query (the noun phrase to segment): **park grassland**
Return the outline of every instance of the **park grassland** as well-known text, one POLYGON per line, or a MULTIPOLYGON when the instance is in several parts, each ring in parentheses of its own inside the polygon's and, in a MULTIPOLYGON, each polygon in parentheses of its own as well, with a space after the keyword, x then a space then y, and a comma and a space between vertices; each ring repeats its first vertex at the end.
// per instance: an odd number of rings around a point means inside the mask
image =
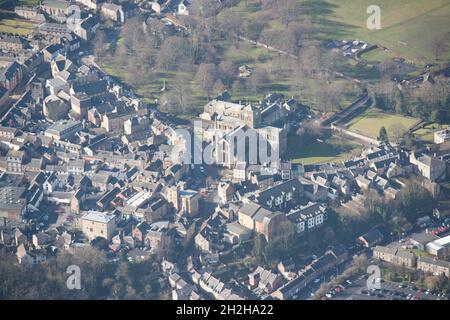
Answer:
MULTIPOLYGON (((331 7, 332 12, 327 15, 324 25, 325 36, 331 38, 335 36, 341 38, 346 37, 354 38, 383 46, 389 49, 389 51, 376 53, 369 58, 376 60, 384 60, 389 59, 393 56, 401 56, 414 63, 421 64, 436 62, 435 47, 438 42, 448 43, 450 31, 450 0, 356 0, 327 0, 331 7), (366 21, 369 16, 366 11, 369 5, 378 5, 381 10, 381 30, 369 30, 366 26, 366 21), (327 20, 335 21, 329 29, 325 25, 327 20)), ((438 60, 450 58, 450 46, 446 46, 438 57, 438 60)))
POLYGON ((417 138, 421 140, 429 142, 433 142, 434 140, 434 133, 437 131, 448 128, 450 124, 448 123, 441 124, 437 123, 430 123, 421 128, 418 129, 413 132, 416 138, 417 138))
MULTIPOLYGON (((294 79, 290 68, 285 59, 290 59, 271 52, 264 48, 258 47, 241 40, 236 47, 228 41, 222 41, 216 44, 220 46, 220 61, 230 60, 239 65, 247 64, 253 69, 268 69, 269 77, 264 89, 260 92, 254 92, 251 88, 250 79, 242 79, 245 85, 233 87, 230 91, 233 100, 245 103, 258 103, 264 96, 265 92, 275 92, 283 94, 287 97, 294 97, 315 109, 319 103, 316 98, 321 92, 321 82, 313 79, 294 79)), ((157 69, 150 72, 135 86, 136 92, 144 97, 149 103, 162 96, 161 88, 165 85, 169 90, 175 85, 176 79, 184 79, 183 81, 190 89, 197 114, 208 101, 204 92, 195 84, 195 69, 170 71, 157 69)), ((127 69, 116 62, 114 58, 108 56, 100 59, 99 64, 110 75, 126 82, 127 69)), ((353 91, 349 91, 344 100, 340 101, 341 105, 347 105, 356 99, 360 92, 356 87, 353 91)), ((337 79, 336 82, 345 82, 345 79, 337 79)))
POLYGON ((419 122, 420 122, 420 119, 400 115, 396 114, 391 114, 385 113, 375 108, 371 108, 359 116, 354 118, 346 125, 348 129, 356 132, 373 138, 377 138, 379 134, 381 127, 385 127, 387 131, 390 138, 392 138, 393 133, 391 129, 395 126, 400 126, 406 130, 409 129, 419 122))
POLYGON ((36 24, 30 23, 30 22, 19 19, 0 19, 0 33, 6 33, 24 35, 24 36, 29 34, 36 28, 36 24))
POLYGON ((17 35, 26 36, 35 30, 38 25, 27 20, 17 17, 14 13, 14 5, 31 6, 36 6, 39 2, 36 0, 22 0, 18 1, 0 0, 0 33, 16 34, 17 35))
POLYGON ((339 163, 350 159, 358 154, 362 148, 361 146, 350 141, 337 136, 332 136, 324 140, 320 140, 312 141, 306 145, 302 145, 297 136, 290 136, 288 139, 288 155, 294 164, 301 164, 305 165, 331 163, 339 163))

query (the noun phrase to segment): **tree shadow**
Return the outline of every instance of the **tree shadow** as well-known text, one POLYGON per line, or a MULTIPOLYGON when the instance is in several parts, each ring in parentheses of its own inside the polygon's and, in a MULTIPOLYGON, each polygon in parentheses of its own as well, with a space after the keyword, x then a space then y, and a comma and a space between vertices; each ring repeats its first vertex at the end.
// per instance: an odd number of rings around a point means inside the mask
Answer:
POLYGON ((330 2, 326 0, 308 0, 303 3, 303 11, 305 15, 312 16, 314 20, 320 27, 316 31, 317 34, 325 35, 325 38, 329 39, 332 34, 334 39, 343 37, 351 35, 354 30, 356 26, 333 20, 332 17, 335 13, 335 11, 339 6, 330 2))

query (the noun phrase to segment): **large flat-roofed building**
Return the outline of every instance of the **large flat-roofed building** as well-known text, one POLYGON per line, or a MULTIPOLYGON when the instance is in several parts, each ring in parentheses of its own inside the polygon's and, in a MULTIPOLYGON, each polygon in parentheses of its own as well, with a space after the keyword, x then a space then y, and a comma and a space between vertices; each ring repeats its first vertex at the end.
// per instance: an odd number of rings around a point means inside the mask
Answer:
POLYGON ((70 137, 74 136, 77 132, 81 131, 82 127, 81 122, 77 121, 69 120, 60 120, 51 125, 45 132, 45 136, 51 137, 56 140, 72 138, 70 137))
POLYGON ((411 235, 409 239, 410 243, 415 246, 419 249, 425 251, 426 247, 427 244, 439 239, 440 238, 431 233, 422 232, 420 233, 416 233, 411 235))
POLYGON ((100 237, 110 240, 113 236, 116 230, 116 219, 114 215, 101 212, 97 211, 87 211, 79 220, 79 224, 82 231, 90 241, 100 237))
POLYGON ((8 186, 0 188, 0 218, 6 219, 8 220, 19 221, 26 210, 26 199, 24 194, 26 189, 22 187, 10 187, 8 186))
POLYGON ((439 257, 445 257, 450 251, 450 235, 445 237, 432 241, 434 242, 427 243, 425 247, 426 251, 430 254, 439 257))

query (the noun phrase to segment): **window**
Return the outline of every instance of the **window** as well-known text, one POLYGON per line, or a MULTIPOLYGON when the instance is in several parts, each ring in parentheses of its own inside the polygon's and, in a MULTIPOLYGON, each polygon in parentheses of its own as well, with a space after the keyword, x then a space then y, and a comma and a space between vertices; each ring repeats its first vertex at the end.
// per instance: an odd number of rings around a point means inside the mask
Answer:
POLYGON ((319 222, 322 223, 323 223, 324 219, 324 215, 322 214, 320 214, 319 217, 319 222))
POLYGON ((298 232, 300 233, 304 231, 305 231, 305 223, 306 222, 302 221, 298 223, 297 228, 298 232))
POLYGON ((280 196, 276 198, 275 201, 275 205, 277 206, 282 204, 283 202, 282 196, 280 196))
POLYGON ((314 220, 315 222, 314 218, 310 218, 309 220, 308 218, 308 229, 315 227, 314 226, 314 220))
POLYGON ((316 219, 316 225, 318 225, 322 223, 323 219, 322 215, 320 213, 318 216, 317 214, 315 221, 316 219))
POLYGON ((286 201, 290 201, 293 197, 293 196, 292 192, 288 192, 286 195, 286 201))

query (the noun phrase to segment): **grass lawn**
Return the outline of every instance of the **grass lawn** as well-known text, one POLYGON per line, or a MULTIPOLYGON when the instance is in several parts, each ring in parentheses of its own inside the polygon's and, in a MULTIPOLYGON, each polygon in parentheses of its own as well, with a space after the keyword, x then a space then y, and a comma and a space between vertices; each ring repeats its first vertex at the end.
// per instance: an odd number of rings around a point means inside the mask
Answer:
POLYGON ((28 6, 33 7, 38 5, 40 1, 38 0, 18 0, 17 3, 17 5, 22 6, 28 6))
POLYGON ((300 163, 305 165, 312 164, 320 164, 330 162, 341 162, 349 159, 361 150, 360 146, 342 138, 333 136, 322 142, 318 141, 314 141, 303 147, 296 147, 299 143, 296 136, 289 136, 288 141, 289 149, 288 153, 293 163, 300 163))
POLYGON ((31 23, 25 20, 17 19, 1 19, 0 22, 0 33, 9 33, 14 34, 27 35, 31 33, 36 27, 36 24, 31 23))
MULTIPOLYGON (((325 36, 332 39, 334 35, 339 38, 348 37, 355 38, 384 46, 390 50, 388 54, 374 53, 379 58, 389 58, 393 55, 401 56, 416 63, 421 64, 432 62, 436 59, 433 47, 439 41, 448 42, 450 30, 450 0, 375 0, 328 0, 332 13, 325 14, 323 25, 325 36), (366 12, 369 5, 378 5, 381 10, 381 30, 369 30, 366 26, 366 21, 369 16, 366 12), (334 22, 327 25, 329 21, 334 22)), ((450 47, 446 47, 439 59, 448 59, 450 55, 450 47)))
POLYGON ((434 132, 440 130, 444 129, 450 126, 448 125, 450 124, 445 124, 431 123, 415 131, 414 132, 417 138, 422 139, 420 140, 433 141, 434 139, 434 132))
POLYGON ((384 61, 389 60, 396 57, 395 53, 392 51, 388 50, 386 51, 382 49, 378 48, 378 49, 373 50, 366 53, 361 56, 363 59, 370 63, 375 63, 384 61))
POLYGON ((413 253, 418 257, 431 257, 431 255, 425 251, 418 249, 410 249, 409 251, 413 253))
MULTIPOLYGON (((268 81, 259 92, 254 92, 249 79, 243 79, 243 85, 235 86, 229 90, 233 100, 245 103, 258 103, 267 92, 275 92, 283 94, 287 97, 293 97, 314 109, 320 107, 320 101, 316 98, 322 93, 322 86, 328 85, 323 81, 312 79, 294 79, 289 68, 293 65, 287 64, 285 58, 279 59, 277 55, 264 48, 258 47, 244 41, 240 41, 237 47, 227 41, 219 41, 215 43, 222 50, 219 50, 221 60, 232 60, 237 66, 245 64, 250 66, 253 70, 266 69, 269 75, 268 81)), ((140 79, 139 85, 135 86, 136 92, 149 101, 153 101, 161 96, 161 89, 165 83, 168 90, 172 89, 175 84, 176 79, 182 78, 188 86, 193 97, 192 105, 196 106, 195 110, 199 111, 208 100, 204 91, 195 84, 195 68, 184 70, 166 71, 155 68, 140 79)), ((99 59, 98 63, 109 74, 127 83, 127 68, 119 64, 114 57, 106 56, 99 59)), ((347 88, 347 94, 342 96, 340 105, 345 106, 354 101, 361 91, 357 86, 347 88)), ((345 84, 347 80, 343 79, 335 79, 336 84, 340 86, 345 84)), ((215 91, 212 95, 220 93, 215 91)))
POLYGON ((347 128, 359 133, 369 136, 373 138, 377 138, 380 130, 383 125, 386 129, 389 136, 392 137, 392 128, 397 125, 402 125, 406 129, 410 128, 420 120, 416 118, 408 117, 396 114, 388 114, 376 109, 371 108, 373 109, 369 109, 361 115, 353 119, 347 124, 347 128))
POLYGON ((15 6, 23 6, 34 7, 40 4, 40 0, 18 0, 14 1, 10 0, 0 0, 0 9, 12 10, 13 11, 15 6))

